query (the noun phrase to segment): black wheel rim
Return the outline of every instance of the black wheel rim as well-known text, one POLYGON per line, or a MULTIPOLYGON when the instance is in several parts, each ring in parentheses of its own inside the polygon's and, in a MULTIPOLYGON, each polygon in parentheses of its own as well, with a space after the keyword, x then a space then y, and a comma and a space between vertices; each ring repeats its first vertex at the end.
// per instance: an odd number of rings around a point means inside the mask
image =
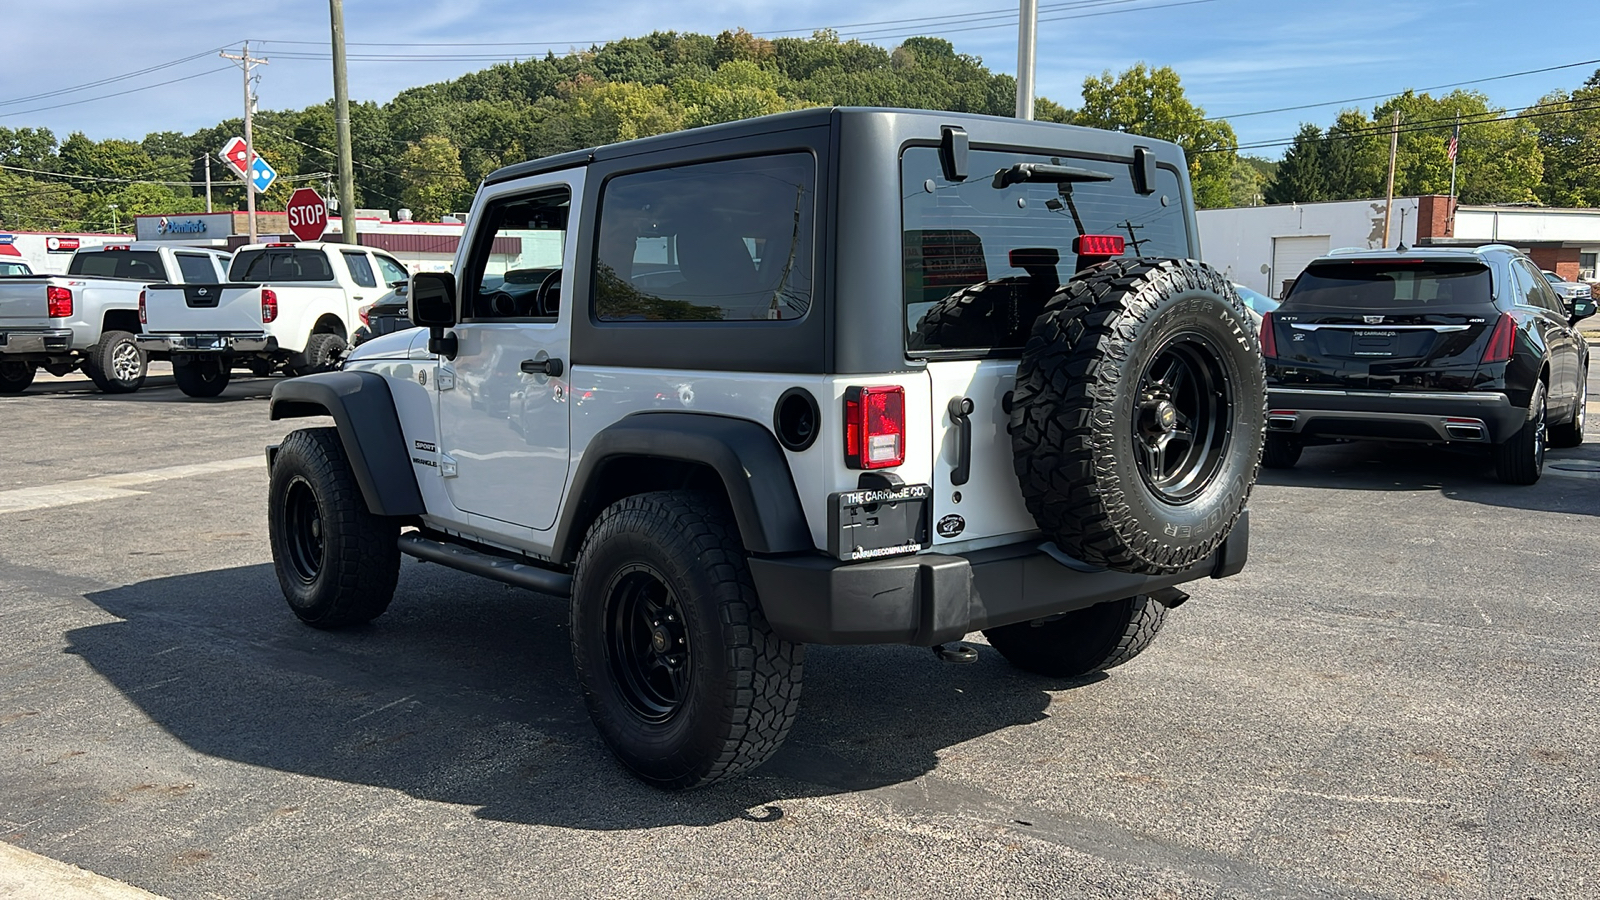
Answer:
POLYGON ((687 699, 691 674, 691 648, 681 606, 672 590, 652 567, 633 564, 614 577, 607 595, 605 627, 608 663, 612 678, 629 710, 646 722, 663 722, 673 717, 687 699))
POLYGON ((1165 503, 1182 505, 1202 493, 1223 467, 1229 448, 1234 409, 1234 384, 1219 350, 1206 336, 1196 333, 1181 333, 1171 337, 1155 351, 1139 377, 1133 421, 1133 442, 1139 473, 1148 489, 1165 503))
POLYGON ((286 492, 282 511, 283 531, 289 563, 298 578, 308 584, 314 581, 322 568, 325 548, 322 519, 316 497, 309 482, 297 475, 290 483, 286 492))

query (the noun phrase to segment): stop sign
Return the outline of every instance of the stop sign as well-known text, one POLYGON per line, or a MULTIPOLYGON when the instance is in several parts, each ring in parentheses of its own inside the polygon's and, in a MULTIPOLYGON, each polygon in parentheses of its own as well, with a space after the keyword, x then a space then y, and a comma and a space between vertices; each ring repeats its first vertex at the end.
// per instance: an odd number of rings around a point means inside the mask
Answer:
POLYGON ((292 195, 286 207, 289 230, 302 241, 316 241, 324 234, 328 219, 326 203, 313 188, 298 188, 292 195))

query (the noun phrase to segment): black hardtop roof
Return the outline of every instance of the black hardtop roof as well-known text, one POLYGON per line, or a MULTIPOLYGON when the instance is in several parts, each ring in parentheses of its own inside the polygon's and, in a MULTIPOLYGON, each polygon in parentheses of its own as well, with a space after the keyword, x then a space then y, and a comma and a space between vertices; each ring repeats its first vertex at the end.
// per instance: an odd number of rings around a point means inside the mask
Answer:
POLYGON ((800 129, 827 126, 844 117, 877 116, 926 120, 933 125, 968 125, 969 134, 980 127, 982 131, 973 135, 974 144, 989 143, 992 138, 1025 145, 1060 148, 1063 143, 1093 144, 1100 153, 1109 145, 1130 156, 1135 145, 1152 147, 1162 159, 1181 160, 1181 152, 1175 144, 1153 138, 1084 127, 977 114, 906 109, 859 107, 816 107, 674 132, 554 155, 507 166, 488 174, 484 183, 492 184, 546 172, 653 151, 800 129))

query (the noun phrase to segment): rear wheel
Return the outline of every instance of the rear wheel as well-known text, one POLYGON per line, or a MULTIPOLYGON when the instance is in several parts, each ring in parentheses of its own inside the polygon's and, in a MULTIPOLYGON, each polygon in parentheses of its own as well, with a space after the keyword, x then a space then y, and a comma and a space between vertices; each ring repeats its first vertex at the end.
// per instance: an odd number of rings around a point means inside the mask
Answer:
POLYGON ((1577 401, 1570 422, 1550 427, 1550 445, 1561 448, 1577 447, 1583 443, 1588 389, 1588 369, 1582 368, 1579 374, 1577 401))
POLYGON ((184 358, 175 357, 172 361, 174 378, 177 385, 184 394, 191 397, 204 398, 216 397, 221 394, 228 384, 231 374, 230 369, 225 366, 222 360, 216 357, 184 358))
POLYGON ((9 361, 0 362, 0 394, 11 394, 20 393, 33 383, 36 372, 36 367, 33 363, 9 361))
POLYGON ((1530 485, 1539 481, 1544 463, 1547 435, 1547 403, 1545 385, 1537 381, 1530 403, 1530 415, 1518 431, 1507 440, 1495 446, 1494 453, 1497 475, 1501 481, 1511 484, 1530 485))
POLYGON ((307 341, 305 349, 293 366, 292 374, 299 376, 334 370, 348 347, 344 338, 335 334, 320 333, 311 335, 307 341))
POLYGON ((1303 447, 1302 440, 1288 435, 1268 434, 1265 439, 1262 457, 1262 467, 1274 469, 1285 469, 1294 467, 1300 458, 1303 447))
POLYGON ((686 492, 657 492, 625 498, 603 512, 588 533, 577 563, 571 606, 571 639, 575 666, 589 712, 602 737, 622 763, 647 783, 670 790, 697 787, 745 772, 771 757, 786 738, 798 709, 805 646, 777 639, 762 615, 745 560, 745 552, 729 514, 710 496, 686 492))
POLYGON ((147 355, 136 345, 134 336, 126 331, 105 331, 100 341, 88 351, 84 369, 95 385, 103 392, 116 394, 136 392, 145 381, 147 368, 147 355))
POLYGON ((1076 677, 1112 668, 1129 661, 1150 645, 1165 619, 1166 607, 1143 594, 1040 620, 987 629, 983 632, 988 642, 1014 665, 1026 671, 1053 677, 1076 677))
POLYGON ((372 621, 387 609, 396 587, 400 563, 398 520, 369 512, 335 427, 295 430, 285 438, 273 461, 269 485, 269 534, 275 567, 282 592, 296 617, 317 628, 334 628, 372 621))

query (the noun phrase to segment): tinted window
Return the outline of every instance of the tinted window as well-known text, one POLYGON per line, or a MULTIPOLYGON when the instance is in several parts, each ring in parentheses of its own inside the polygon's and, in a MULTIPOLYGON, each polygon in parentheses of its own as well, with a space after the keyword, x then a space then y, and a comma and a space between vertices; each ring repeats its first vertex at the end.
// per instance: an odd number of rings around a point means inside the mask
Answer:
POLYGON ((148 282, 165 282, 167 277, 158 251, 109 250, 75 254, 69 265, 68 274, 95 277, 110 277, 142 280, 148 282))
POLYGON ((358 285, 364 287, 376 287, 377 280, 369 258, 363 251, 341 251, 343 257, 353 281, 358 285))
POLYGON ((175 257, 182 276, 185 283, 216 283, 218 279, 216 269, 210 256, 185 253, 176 253, 175 257))
POLYGON ((384 282, 390 286, 394 286, 408 282, 409 274, 403 266, 394 260, 380 255, 374 255, 384 282))
POLYGON ((608 181, 602 193, 594 274, 594 312, 602 321, 709 321, 794 320, 804 317, 811 304, 813 285, 813 226, 815 206, 815 160, 810 154, 796 153, 699 164, 620 176, 608 181))
POLYGON ((558 315, 571 192, 564 188, 497 200, 482 215, 484 226, 475 233, 471 256, 462 283, 464 291, 464 316, 471 319, 552 318, 558 315))
POLYGON ((267 248, 240 252, 235 258, 230 270, 229 279, 234 282, 295 281, 335 281, 333 271, 326 254, 320 250, 285 248, 267 248))
POLYGON ((901 168, 903 207, 903 285, 909 348, 914 351, 993 349, 1020 350, 1044 302, 1076 272, 1075 238, 1083 234, 1119 236, 1126 241, 1126 255, 1187 258, 1191 255, 1183 193, 1177 174, 1158 167, 1154 193, 1143 195, 1135 192, 1130 165, 1011 152, 974 151, 969 154, 967 180, 955 183, 945 179, 935 147, 912 147, 904 151, 901 168), (996 174, 1022 163, 1062 165, 1099 172, 1106 180, 1010 183, 998 188, 996 174), (960 306, 965 320, 958 328, 943 312, 960 306))
POLYGON ((1525 260, 1518 260, 1517 264, 1529 281, 1525 299, 1518 300, 1532 306, 1540 307, 1558 315, 1563 315, 1561 300, 1551 287, 1545 275, 1525 260))
POLYGON ((1492 302, 1490 269, 1477 262, 1428 261, 1412 263, 1371 263, 1362 261, 1314 263, 1298 278, 1283 305, 1285 310, 1308 308, 1340 310, 1369 310, 1391 312, 1403 309, 1424 311, 1469 305, 1487 305, 1492 302))

